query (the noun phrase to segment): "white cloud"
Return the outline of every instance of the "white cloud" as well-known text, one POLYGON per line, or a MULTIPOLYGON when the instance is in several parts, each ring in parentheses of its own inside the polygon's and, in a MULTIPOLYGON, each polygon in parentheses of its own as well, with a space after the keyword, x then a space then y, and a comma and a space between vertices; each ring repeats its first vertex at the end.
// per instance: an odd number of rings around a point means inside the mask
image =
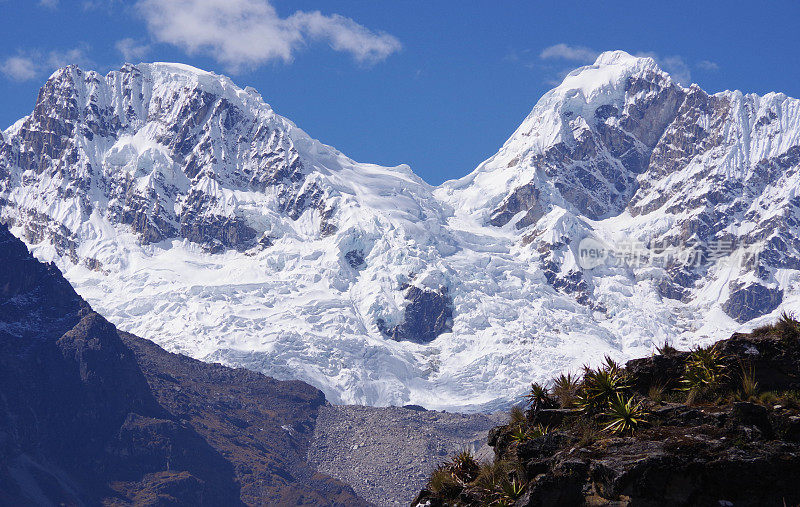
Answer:
POLYGON ((132 38, 125 38, 116 42, 115 47, 122 54, 124 61, 134 63, 137 61, 141 61, 150 49, 150 45, 142 43, 132 38))
POLYGON ((701 69, 703 70, 710 71, 715 71, 719 70, 719 65, 716 63, 712 61, 707 60, 703 60, 698 62, 696 66, 701 69))
POLYGON ((394 37, 384 32, 374 32, 344 16, 298 11, 286 18, 281 18, 268 0, 139 0, 135 7, 145 20, 150 33, 155 40, 177 46, 191 54, 208 54, 233 72, 275 60, 291 61, 296 50, 313 41, 327 41, 334 50, 351 53, 358 62, 373 63, 384 59, 401 48, 401 43, 394 37))
POLYGON ((375 33, 349 18, 336 14, 326 16, 317 11, 309 13, 299 11, 287 19, 302 33, 306 33, 309 38, 328 41, 332 48, 337 51, 349 52, 360 62, 373 63, 384 59, 401 48, 400 42, 394 37, 385 33, 375 33))
POLYGON ((540 52, 540 59, 555 59, 576 61, 583 62, 590 62, 595 60, 598 56, 599 52, 589 48, 581 46, 572 46, 562 43, 547 47, 540 52))
POLYGON ((110 11, 118 5, 122 4, 122 0, 85 0, 81 3, 84 10, 108 9, 110 11))
MULTIPOLYGON (((573 61, 581 63, 592 63, 600 53, 588 47, 578 46, 572 46, 562 43, 547 47, 538 56, 544 60, 554 60, 573 61)), ((681 56, 661 56, 653 52, 638 52, 636 56, 653 58, 661 69, 669 73, 674 80, 683 85, 691 84, 691 71, 689 66, 681 56)), ((698 63, 698 67, 708 70, 713 70, 718 67, 712 62, 705 61, 698 63)), ((551 79, 548 83, 558 83, 557 79, 551 79)))
POLYGON ((43 7, 54 9, 58 7, 59 0, 39 0, 39 5, 43 7))
POLYGON ((655 53, 651 52, 643 52, 641 53, 637 53, 636 56, 643 57, 650 57, 654 59, 661 69, 668 73, 675 81, 682 85, 687 85, 691 83, 691 72, 689 66, 680 55, 662 57, 655 53))
POLYGON ((86 55, 86 51, 83 47, 60 51, 52 51, 44 53, 39 51, 33 51, 21 52, 14 56, 6 58, 0 65, 0 72, 10 79, 17 81, 25 81, 39 78, 45 73, 71 64, 75 64, 84 67, 92 66, 92 62, 86 55))
POLYGON ((25 81, 35 79, 39 74, 36 63, 31 58, 23 56, 16 56, 6 59, 0 66, 0 71, 8 77, 16 81, 25 81))
POLYGON ((47 70, 52 70, 70 65, 77 65, 81 67, 91 67, 93 63, 86 54, 86 49, 83 47, 66 50, 57 50, 51 51, 47 54, 46 63, 47 70))

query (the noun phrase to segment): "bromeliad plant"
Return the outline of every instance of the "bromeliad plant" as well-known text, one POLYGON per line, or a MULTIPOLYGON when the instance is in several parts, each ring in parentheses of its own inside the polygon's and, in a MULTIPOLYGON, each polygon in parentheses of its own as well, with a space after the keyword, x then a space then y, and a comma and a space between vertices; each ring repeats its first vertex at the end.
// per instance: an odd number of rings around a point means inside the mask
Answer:
POLYGON ((608 423, 604 428, 605 431, 622 434, 633 434, 640 424, 644 423, 647 413, 643 406, 643 401, 635 401, 633 397, 627 397, 618 393, 609 401, 608 408, 603 414, 610 419, 608 423))
POLYGON ((707 400, 719 395, 722 388, 729 379, 728 368, 728 358, 720 352, 717 345, 694 349, 686 361, 684 374, 681 381, 682 389, 688 392, 687 402, 691 403, 698 400, 707 400))
POLYGON ((541 424, 538 424, 530 428, 526 428, 518 426, 513 429, 510 434, 511 439, 518 442, 524 442, 529 440, 538 438, 547 434, 551 431, 549 427, 541 424))
POLYGON ((554 408, 557 406, 550 394, 548 388, 535 382, 531 384, 531 388, 529 392, 525 397, 527 403, 532 411, 535 412, 543 409, 554 408))
POLYGON ((508 505, 513 505, 514 502, 521 497, 525 489, 525 485, 522 481, 518 481, 514 476, 510 479, 506 479, 501 481, 497 492, 498 496, 497 500, 491 505, 503 506, 508 505))
POLYGON ((604 364, 595 369, 585 367, 581 389, 577 397, 576 404, 579 409, 586 413, 596 413, 605 409, 613 397, 627 390, 631 385, 628 373, 609 357, 606 356, 604 364))

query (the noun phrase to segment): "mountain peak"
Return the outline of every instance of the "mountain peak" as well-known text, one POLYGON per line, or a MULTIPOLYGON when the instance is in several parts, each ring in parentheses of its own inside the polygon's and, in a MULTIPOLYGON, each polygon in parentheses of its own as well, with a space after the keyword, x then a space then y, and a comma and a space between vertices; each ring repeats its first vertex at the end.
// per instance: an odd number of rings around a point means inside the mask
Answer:
POLYGON ((600 95, 606 95, 610 93, 614 95, 624 92, 626 82, 633 76, 647 75, 649 80, 655 79, 672 81, 668 74, 660 69, 653 58, 633 56, 626 52, 617 50, 605 52, 599 55, 594 64, 578 68, 567 75, 559 86, 554 90, 557 95, 571 97, 578 91, 584 99, 589 100, 600 95))
POLYGON ((595 61, 594 66, 615 65, 635 66, 641 64, 656 66, 656 62, 650 57, 643 57, 635 56, 623 50, 614 50, 612 51, 606 51, 600 54, 595 61))

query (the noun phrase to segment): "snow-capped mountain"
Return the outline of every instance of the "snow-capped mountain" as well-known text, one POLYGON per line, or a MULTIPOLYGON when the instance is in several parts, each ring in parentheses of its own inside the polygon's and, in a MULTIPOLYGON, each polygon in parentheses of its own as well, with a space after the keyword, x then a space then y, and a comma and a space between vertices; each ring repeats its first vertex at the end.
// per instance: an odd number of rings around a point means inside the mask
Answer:
POLYGON ((800 164, 800 101, 781 95, 708 94, 695 85, 682 88, 651 60, 611 51, 568 75, 563 83, 545 95, 501 150, 464 178, 433 188, 404 166, 391 168, 357 162, 315 140, 273 111, 253 88, 240 89, 227 78, 179 64, 131 64, 105 76, 71 67, 57 71, 42 88, 33 113, 4 131, 0 143, 0 193, 2 217, 41 259, 54 260, 83 297, 119 327, 195 357, 253 369, 281 378, 299 378, 320 387, 332 401, 381 405, 413 403, 432 408, 486 409, 508 404, 532 381, 610 355, 620 358, 645 354, 667 339, 685 348, 770 319, 781 310, 799 308, 798 175, 800 164), (580 253, 585 237, 613 253, 590 267, 580 253))

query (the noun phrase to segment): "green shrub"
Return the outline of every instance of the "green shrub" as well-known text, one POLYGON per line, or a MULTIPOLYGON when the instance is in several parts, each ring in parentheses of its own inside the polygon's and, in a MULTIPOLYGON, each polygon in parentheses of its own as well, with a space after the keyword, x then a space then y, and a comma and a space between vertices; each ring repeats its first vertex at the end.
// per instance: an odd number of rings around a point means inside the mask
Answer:
POLYGON ((800 391, 796 390, 790 390, 786 391, 767 391, 759 394, 754 398, 758 402, 769 407, 780 405, 787 408, 796 409, 800 409, 800 391))
POLYGON ((645 422, 646 412, 642 405, 641 401, 637 402, 631 397, 626 397, 621 394, 616 394, 610 401, 607 409, 603 414, 609 418, 609 422, 604 428, 604 430, 622 434, 628 433, 631 434, 638 428, 641 423, 645 422))

